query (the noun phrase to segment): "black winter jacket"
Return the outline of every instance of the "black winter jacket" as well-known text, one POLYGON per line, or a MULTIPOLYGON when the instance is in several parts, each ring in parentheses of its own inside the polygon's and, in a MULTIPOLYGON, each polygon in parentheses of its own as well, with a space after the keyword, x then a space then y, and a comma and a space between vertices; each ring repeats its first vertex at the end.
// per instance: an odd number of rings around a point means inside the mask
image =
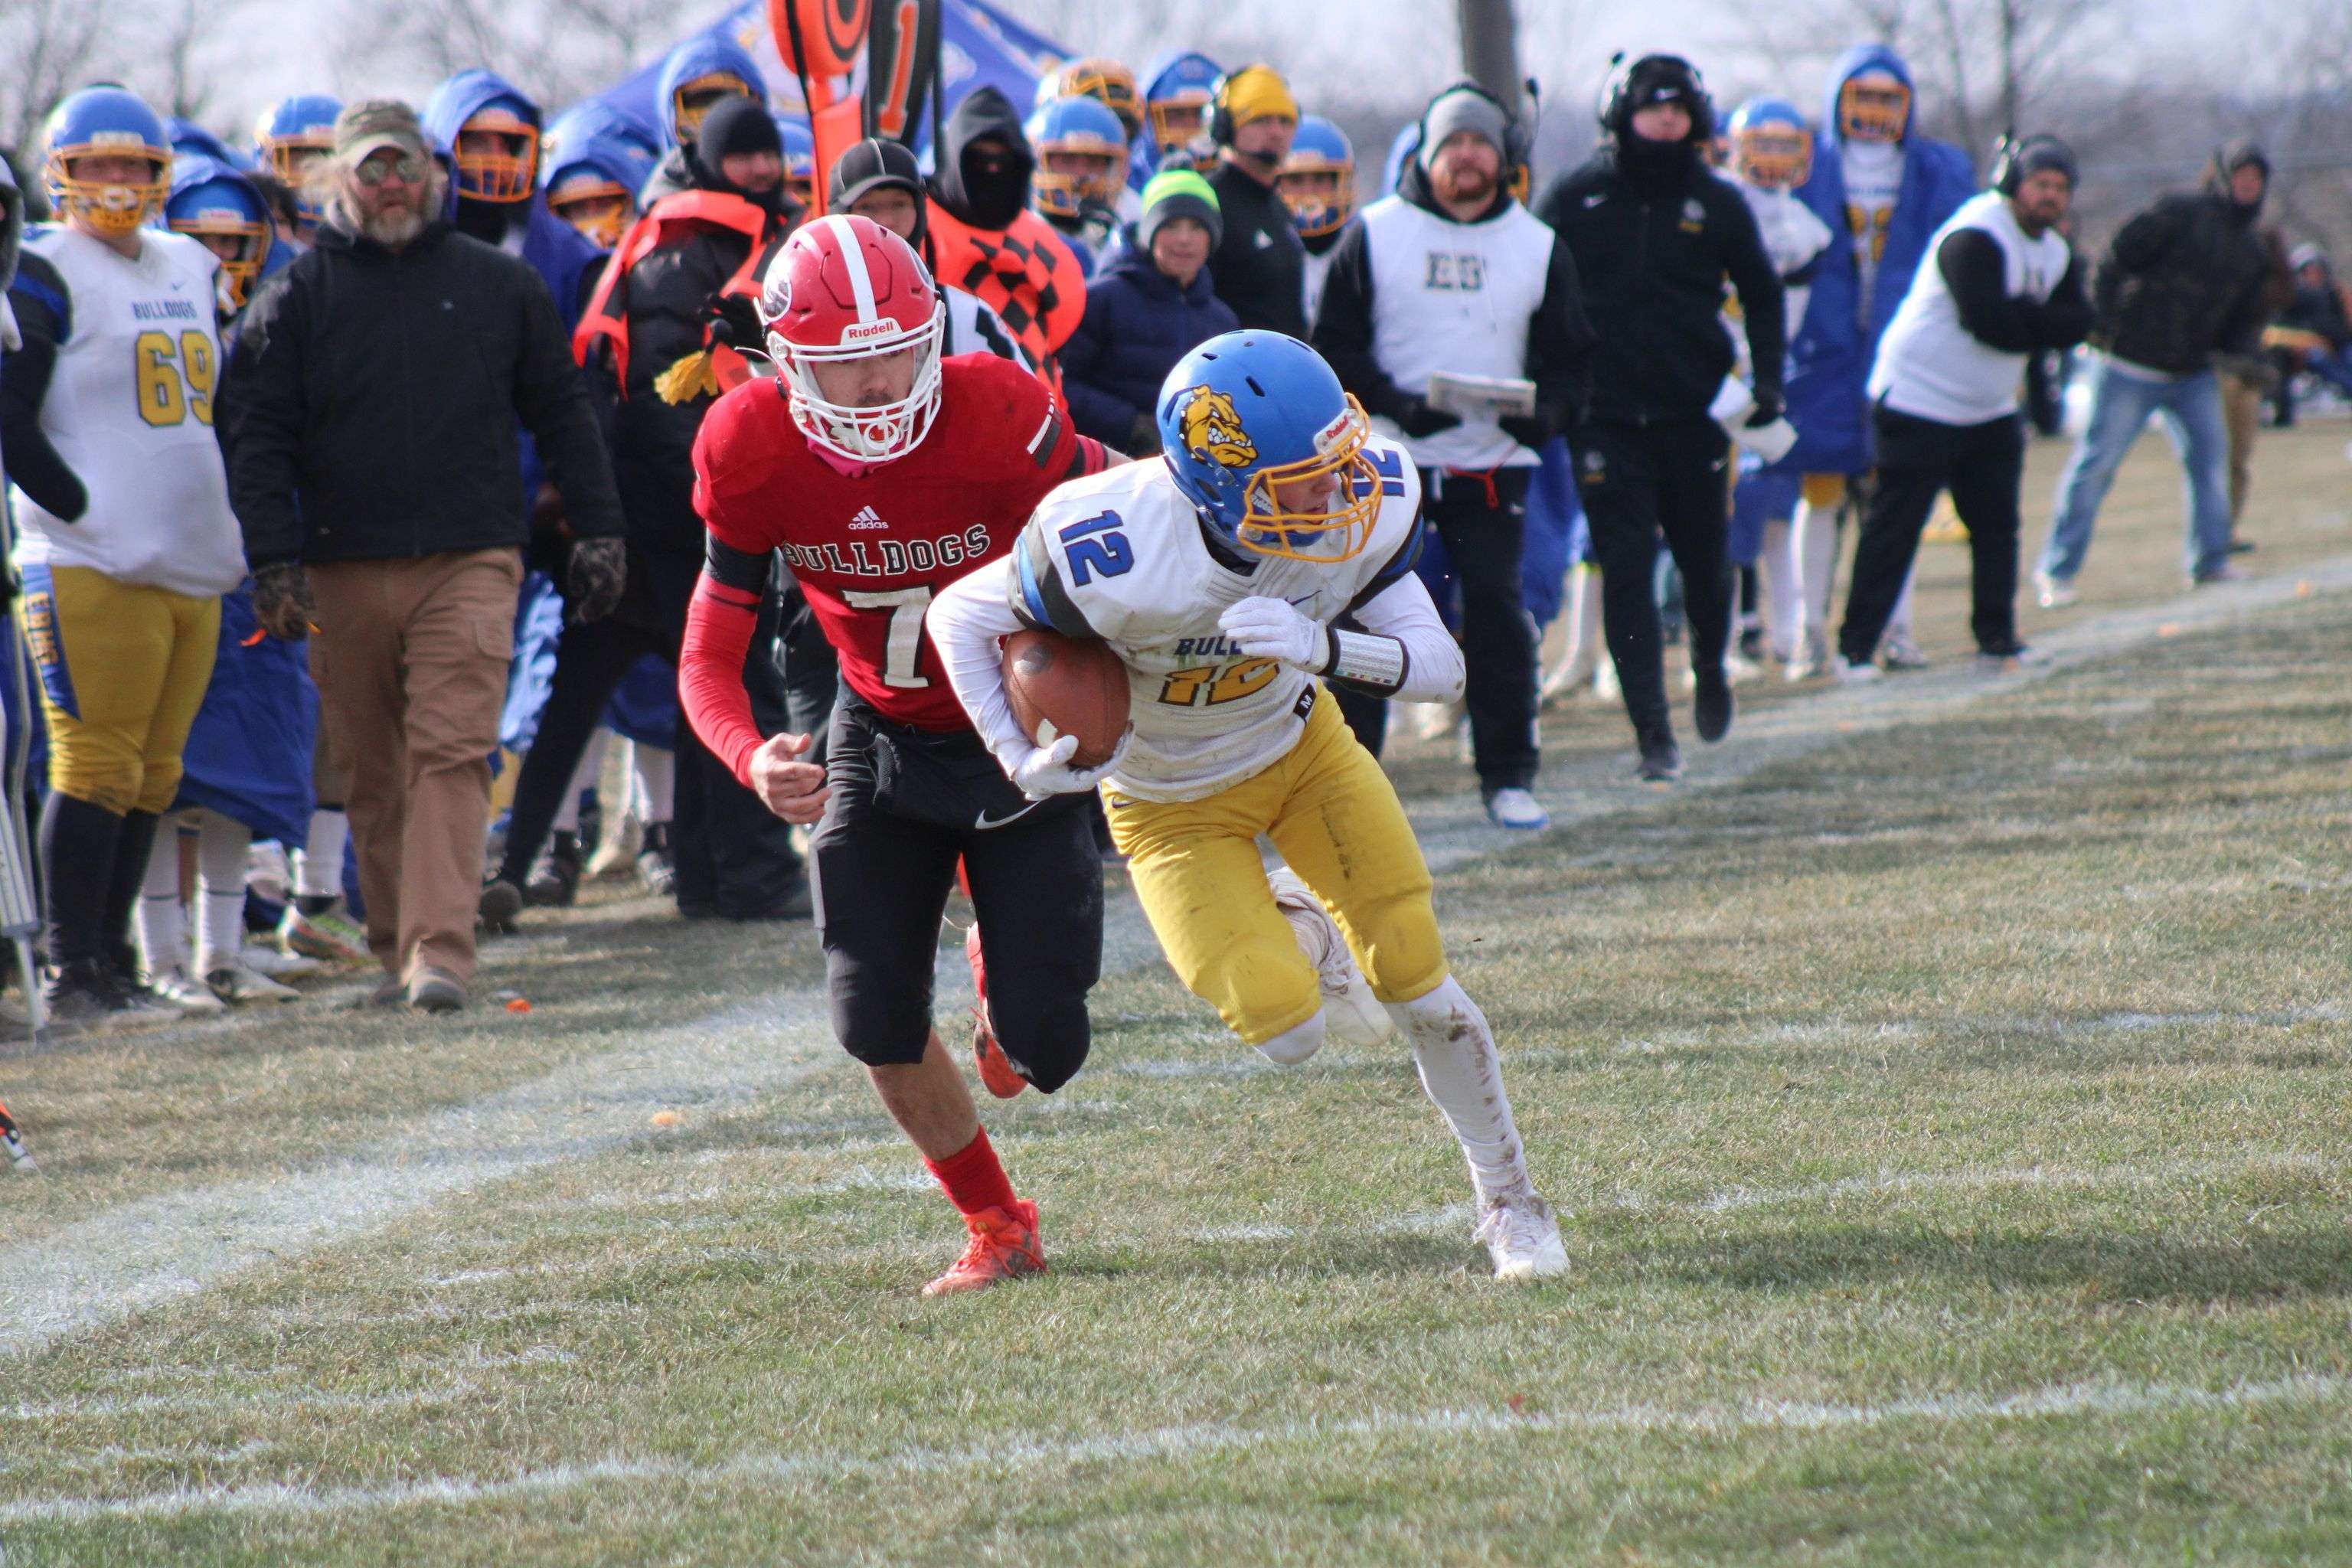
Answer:
POLYGON ((1642 425, 1704 419, 1736 360, 1721 318, 1727 276, 1738 295, 1760 400, 1779 400, 1786 361, 1785 294, 1744 197, 1685 147, 1671 157, 1650 156, 1622 162, 1615 148, 1605 146, 1583 165, 1554 179, 1535 205, 1535 214, 1552 227, 1573 256, 1587 316, 1598 336, 1589 417, 1595 422, 1642 425))
POLYGON ((547 287, 525 261, 436 224, 399 253, 326 225, 315 247, 262 287, 241 321, 222 397, 230 489, 251 563, 400 558, 527 543, 517 421, 532 435, 577 537, 621 534, 622 516, 593 409, 547 287))
POLYGON ((1270 330, 1305 340, 1309 332, 1305 315, 1305 247, 1278 191, 1229 163, 1222 163, 1206 177, 1219 200, 1222 238, 1208 262, 1218 297, 1231 307, 1243 330, 1270 330))
POLYGON ((2095 280, 2096 342, 2114 357, 2167 374, 2185 374, 2210 368, 2214 355, 2254 353, 2269 310, 2264 296, 2270 266, 2249 210, 2238 207, 2226 195, 2210 192, 2166 196, 2128 221, 2112 241, 2095 280))

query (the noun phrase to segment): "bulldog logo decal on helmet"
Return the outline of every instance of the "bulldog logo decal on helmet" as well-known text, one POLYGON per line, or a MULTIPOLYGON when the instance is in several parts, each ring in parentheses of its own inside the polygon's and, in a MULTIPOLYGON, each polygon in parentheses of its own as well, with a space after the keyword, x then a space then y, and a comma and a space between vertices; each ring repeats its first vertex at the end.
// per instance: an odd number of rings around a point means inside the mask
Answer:
POLYGON ((1256 460, 1256 448, 1243 429, 1232 397, 1203 384, 1188 390, 1181 415, 1185 448, 1194 456, 1229 468, 1246 468, 1256 460))

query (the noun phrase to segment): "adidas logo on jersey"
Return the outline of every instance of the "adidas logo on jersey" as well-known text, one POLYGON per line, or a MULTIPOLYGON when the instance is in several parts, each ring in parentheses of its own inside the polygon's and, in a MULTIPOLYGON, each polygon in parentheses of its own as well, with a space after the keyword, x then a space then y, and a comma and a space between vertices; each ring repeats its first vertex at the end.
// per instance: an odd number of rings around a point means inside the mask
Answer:
POLYGON ((851 530, 887 530, 889 526, 869 505, 861 508, 846 526, 851 530))

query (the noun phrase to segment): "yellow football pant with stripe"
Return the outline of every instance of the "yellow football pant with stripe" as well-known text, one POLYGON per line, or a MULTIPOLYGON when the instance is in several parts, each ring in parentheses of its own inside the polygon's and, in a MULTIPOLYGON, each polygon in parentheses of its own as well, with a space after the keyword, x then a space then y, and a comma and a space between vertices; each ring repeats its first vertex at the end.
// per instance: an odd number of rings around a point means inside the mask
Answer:
POLYGON ((178 795, 186 740, 209 685, 217 649, 222 600, 119 581, 91 568, 28 568, 21 616, 39 679, 48 735, 50 788, 114 813, 166 811, 178 795))
POLYGON ((1272 898, 1256 839, 1263 834, 1328 908, 1377 997, 1387 1003, 1412 1001, 1440 985, 1448 973, 1432 903, 1430 874, 1394 789, 1379 765, 1346 726, 1329 692, 1319 692, 1297 744, 1274 766, 1217 795, 1181 803, 1152 803, 1106 791, 1108 822, 1145 912, 1172 967, 1189 989, 1216 1007, 1224 1023, 1253 1047, 1307 1022, 1323 1006, 1318 977, 1272 898))

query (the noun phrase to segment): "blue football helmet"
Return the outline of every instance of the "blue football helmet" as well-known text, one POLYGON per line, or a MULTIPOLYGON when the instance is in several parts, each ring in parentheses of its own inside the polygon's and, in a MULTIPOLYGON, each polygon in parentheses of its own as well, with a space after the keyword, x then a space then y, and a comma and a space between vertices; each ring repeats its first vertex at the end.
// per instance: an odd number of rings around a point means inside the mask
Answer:
POLYGON ((220 258, 222 301, 227 311, 241 310, 268 255, 275 230, 268 208, 250 181, 233 165, 203 155, 184 155, 174 161, 171 192, 164 207, 163 224, 170 230, 199 238, 220 258))
POLYGON ((310 165, 332 153, 334 124, 342 109, 339 100, 324 94, 303 94, 286 98, 262 113, 255 132, 257 163, 292 191, 302 224, 314 226, 324 215, 306 190, 310 165))
POLYGON ((697 35, 677 46, 666 59, 658 77, 657 98, 666 145, 674 149, 692 143, 703 116, 722 96, 741 95, 764 103, 768 99, 762 74, 750 52, 723 29, 697 35))
POLYGON ((1093 97, 1078 96, 1054 99, 1034 110, 1024 130, 1038 161, 1031 184, 1037 211, 1055 217, 1077 218, 1089 202, 1107 207, 1115 204, 1128 163, 1128 143, 1124 126, 1113 110, 1093 97), (1055 167, 1056 156, 1080 167, 1055 167))
POLYGON ((1160 154, 1160 168, 1181 166, 1169 162, 1169 154, 1182 154, 1198 161, 1198 147, 1207 145, 1207 113, 1216 85, 1225 74, 1223 68, 1203 54, 1185 50, 1155 61, 1148 75, 1144 91, 1146 126, 1160 154))
POLYGON ((111 86, 88 88, 61 100, 45 124, 45 182, 59 218, 73 218, 109 235, 129 235, 162 209, 167 195, 172 154, 163 121, 132 92, 111 86), (123 155, 143 159, 152 166, 149 179, 126 183, 103 182, 75 176, 70 166, 84 158, 123 155))
POLYGON ((497 204, 527 203, 537 191, 541 159, 541 119, 540 109, 498 75, 479 68, 460 72, 436 86, 420 114, 429 140, 441 142, 438 150, 452 167, 452 194, 466 200, 497 204))
POLYGON ((1383 475, 1364 451, 1371 431, 1365 412, 1322 358, 1307 344, 1284 334, 1246 329, 1213 337, 1180 360, 1163 382, 1156 404, 1161 449, 1178 488, 1196 507, 1210 527, 1236 548, 1257 554, 1326 563, 1350 559, 1368 546, 1383 494, 1383 475), (1330 475, 1339 481, 1322 510, 1302 510, 1276 489, 1330 475))
POLYGON ((616 246, 637 210, 637 196, 656 164, 658 150, 638 124, 592 103, 569 110, 550 127, 543 143, 547 150, 542 183, 549 208, 603 250, 616 246))
POLYGON ((1346 224, 1354 210, 1354 156, 1349 140, 1335 124, 1320 117, 1307 114, 1298 121, 1290 152, 1278 173, 1278 188, 1302 237, 1316 237, 1335 232, 1346 224))
POLYGON ((1793 189, 1809 178, 1813 156, 1813 133, 1801 111, 1789 100, 1760 95, 1744 101, 1733 113, 1728 123, 1731 171, 1745 183, 1763 188, 1793 189))
POLYGON ((783 184, 787 192, 804 206, 812 205, 815 180, 815 146, 812 130, 805 121, 779 111, 771 111, 781 136, 784 169, 783 184))

